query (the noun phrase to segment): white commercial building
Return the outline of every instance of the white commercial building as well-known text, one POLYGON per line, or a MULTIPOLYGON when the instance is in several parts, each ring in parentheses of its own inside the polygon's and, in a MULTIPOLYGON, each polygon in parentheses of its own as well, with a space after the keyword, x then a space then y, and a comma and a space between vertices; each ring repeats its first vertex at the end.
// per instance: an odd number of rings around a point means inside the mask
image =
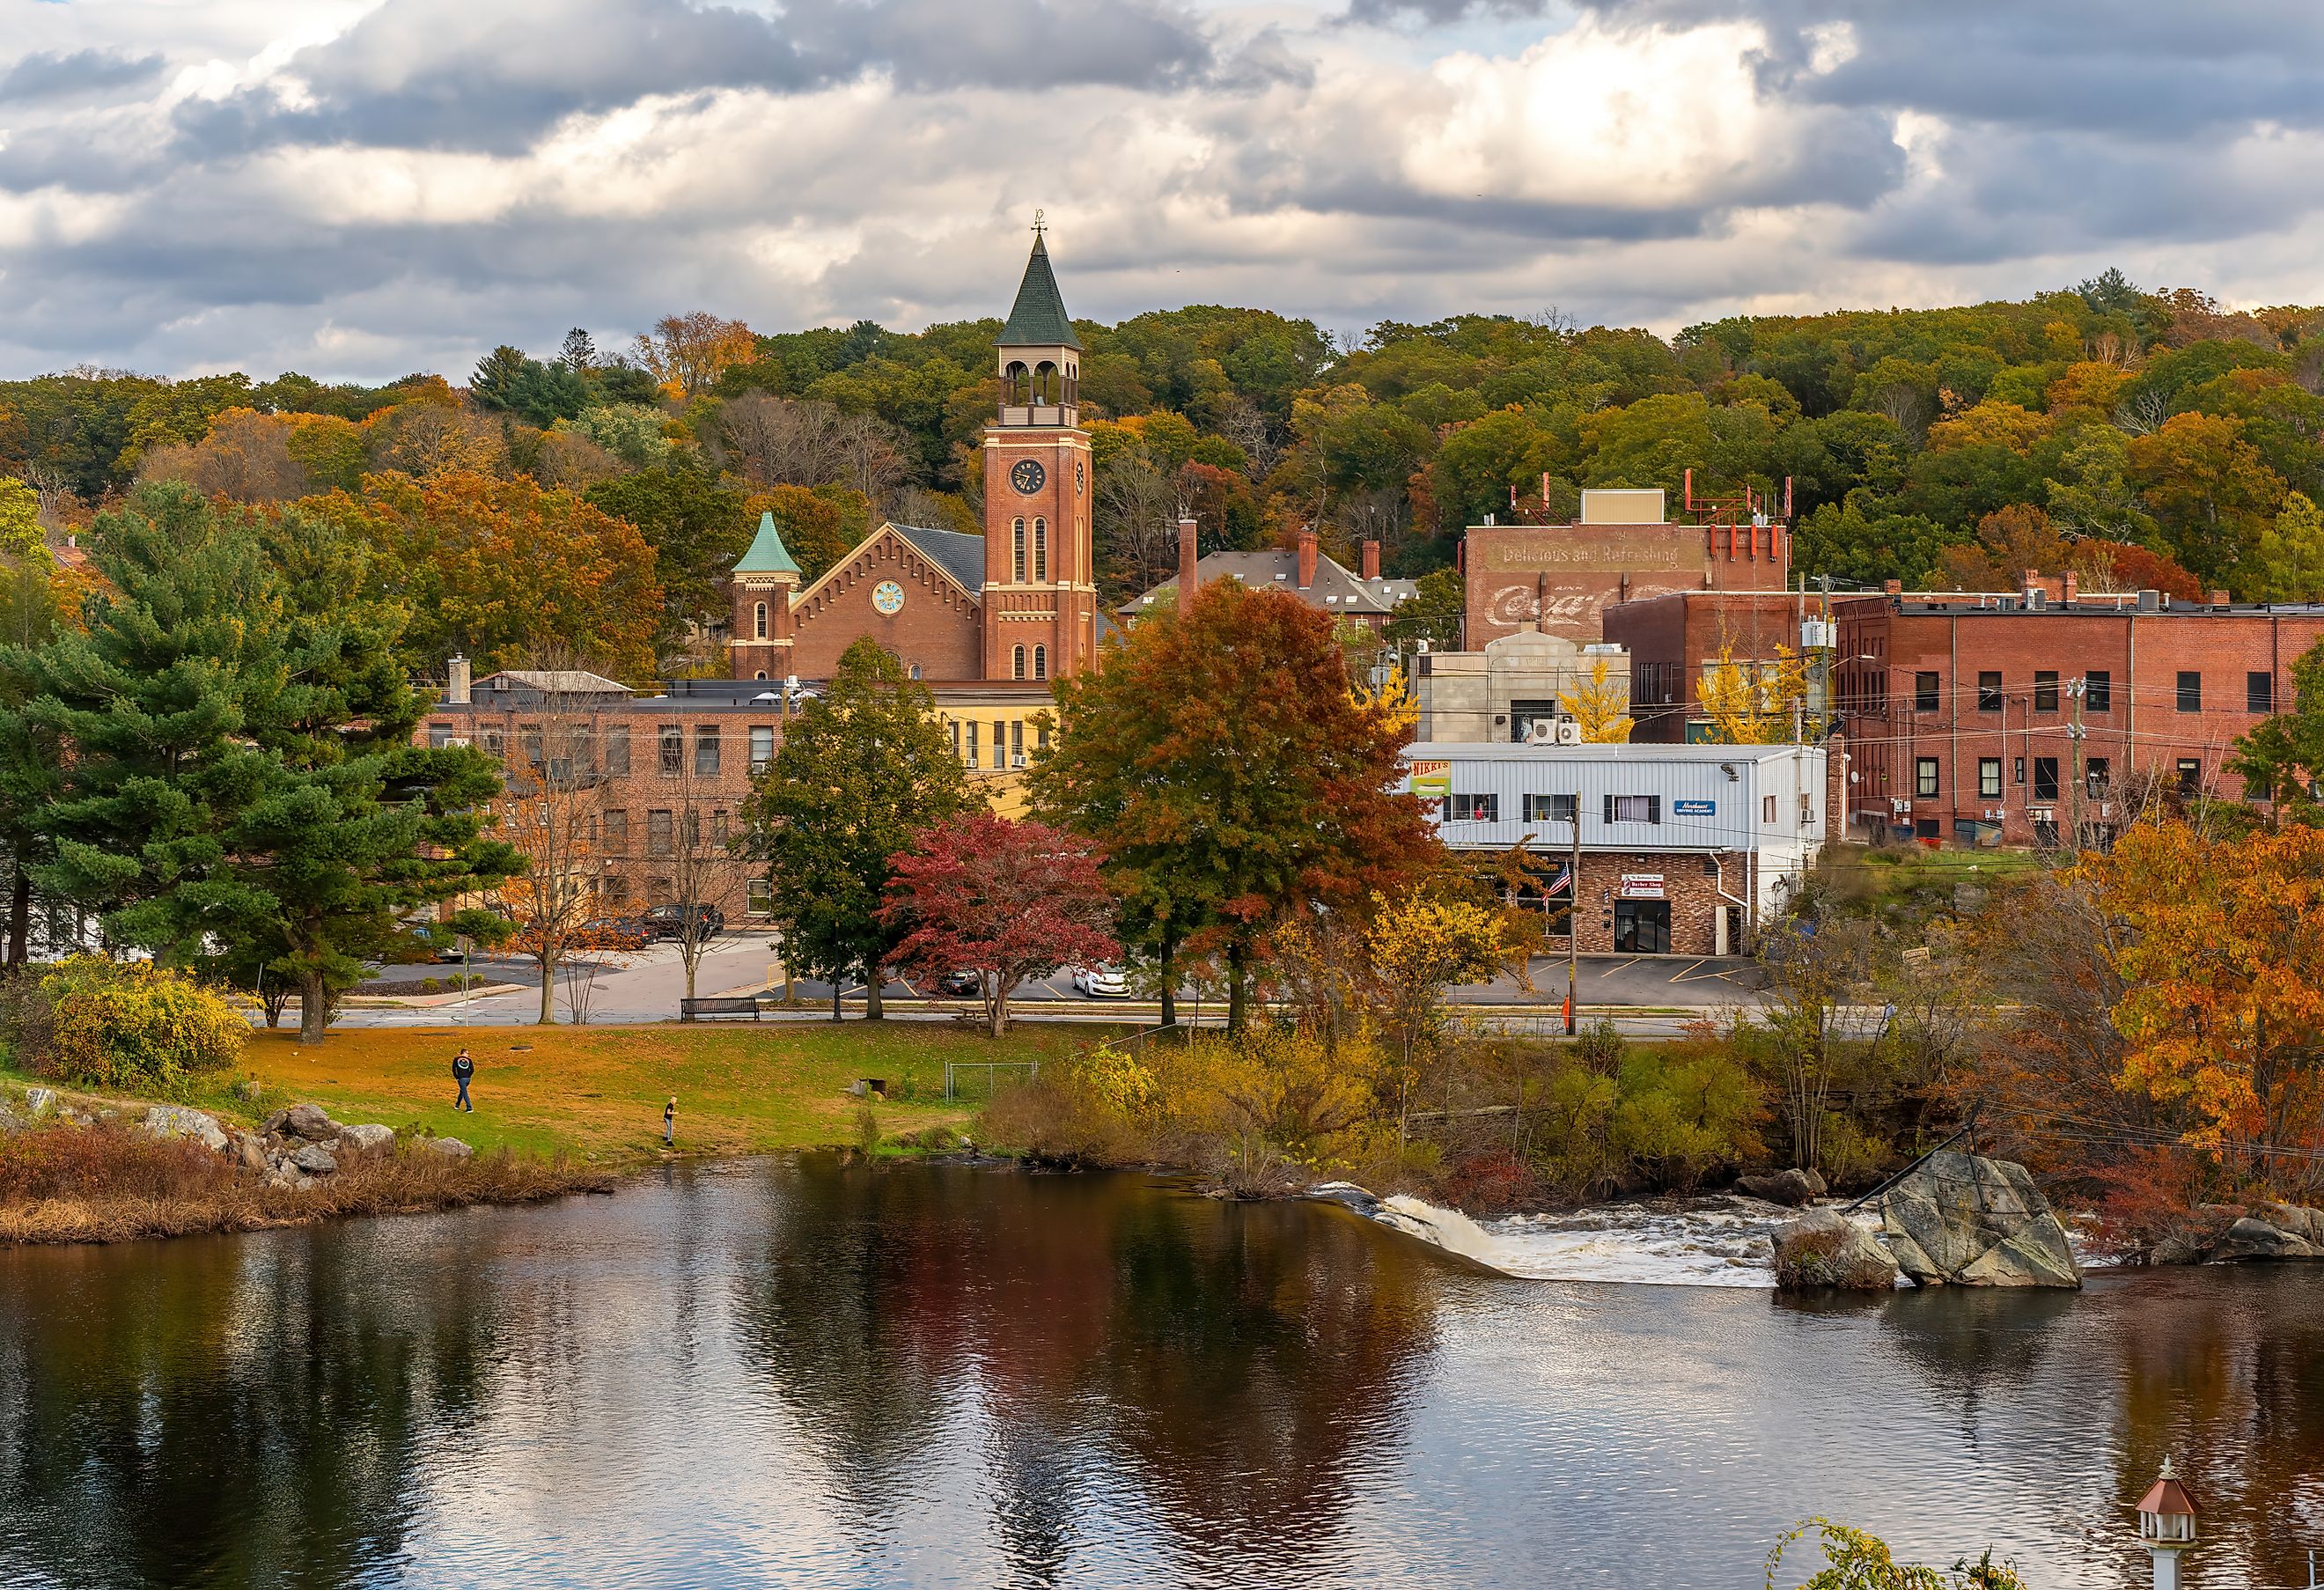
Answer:
POLYGON ((1498 854, 1526 846, 1534 888, 1558 934, 1572 897, 1570 862, 1578 838, 1581 855, 1580 948, 1586 952, 1726 954, 1746 950, 1763 920, 1781 911, 1824 842, 1829 807, 1828 752, 1817 745, 1519 744, 1435 742, 1407 747, 1411 789, 1428 803, 1443 840, 1455 850, 1498 854))

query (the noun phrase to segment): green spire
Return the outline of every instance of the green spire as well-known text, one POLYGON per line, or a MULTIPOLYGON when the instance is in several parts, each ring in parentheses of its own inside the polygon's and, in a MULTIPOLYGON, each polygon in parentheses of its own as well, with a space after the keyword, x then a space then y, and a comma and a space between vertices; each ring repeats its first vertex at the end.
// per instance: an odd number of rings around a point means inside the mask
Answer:
POLYGON ((1060 346, 1080 350, 1082 347, 1074 334, 1040 231, 1037 226, 1035 243, 1010 317, 996 342, 997 347, 1025 346, 1060 346))
POLYGON ((786 549, 770 511, 762 513, 753 542, 732 572, 738 574, 788 574, 798 577, 802 571, 786 549))

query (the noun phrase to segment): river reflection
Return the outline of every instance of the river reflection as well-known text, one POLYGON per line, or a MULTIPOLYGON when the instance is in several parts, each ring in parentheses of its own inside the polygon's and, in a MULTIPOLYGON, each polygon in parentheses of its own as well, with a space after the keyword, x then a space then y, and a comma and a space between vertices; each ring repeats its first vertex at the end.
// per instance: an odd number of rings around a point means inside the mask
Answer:
POLYGON ((1480 1272, 1330 1206, 1222 1205, 1139 1177, 1063 1177, 809 1160, 675 1172, 613 1198, 112 1249, 0 1253, 0 1585, 1753 1585, 1773 1536, 1809 1512, 1850 1518, 1932 1559, 1994 1543, 2048 1585, 2119 1585, 2134 1576, 2126 1508, 2168 1449, 2196 1476, 2209 1539, 2192 1560, 2196 1585, 2302 1584, 2305 1546, 2324 1540, 2324 1276, 2309 1271, 2174 1272, 2101 1280, 2081 1297, 1947 1292, 1797 1307, 1750 1291, 1515 1282, 1480 1272))

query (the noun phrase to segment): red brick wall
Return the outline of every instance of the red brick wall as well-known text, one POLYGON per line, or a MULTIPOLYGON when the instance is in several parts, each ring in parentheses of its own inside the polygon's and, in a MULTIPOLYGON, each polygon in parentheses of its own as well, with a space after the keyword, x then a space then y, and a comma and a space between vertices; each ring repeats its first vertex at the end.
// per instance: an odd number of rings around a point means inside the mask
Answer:
MULTIPOLYGON (((1884 596, 1840 604, 1840 657, 1873 653, 1880 661, 1839 663, 1845 726, 1856 750, 1849 811, 1890 817, 1892 798, 1909 799, 1914 821, 1937 821, 1939 837, 1951 839, 1954 821, 1999 810, 2005 843, 2032 843, 2037 836, 2028 809, 2052 809, 2061 825, 2075 819, 2073 701, 2064 684, 2100 669, 2111 675, 2108 710, 2084 710, 2083 759, 2105 758, 2116 783, 2133 769, 2158 768, 2173 777, 2181 759, 2198 763, 2203 790, 2224 799, 2242 798, 2242 783, 2223 767, 2237 738, 2258 720, 2246 707, 2247 672, 2266 672, 2277 710, 2291 704, 2290 664, 2324 633, 2324 615, 2178 607, 2159 613, 1977 610, 1899 611, 1884 596), (2201 710, 2178 710, 2175 677, 2181 669, 2201 675, 2201 710), (2055 670, 2061 684, 2055 710, 2035 707, 2035 670, 2055 670), (1978 675, 1988 670, 2001 674, 2001 710, 1978 708, 1978 675), (1917 795, 1917 762, 1936 758, 1940 786, 1934 798, 1917 795), (2059 791, 2054 800, 2040 798, 2036 781, 2043 757, 2058 763, 2059 791), (1979 763, 1998 758, 2002 782, 1998 798, 1980 794, 1979 763), (1916 675, 1937 675, 1936 711, 1920 711, 1915 698, 1916 675)), ((2120 801, 2106 811, 2083 781, 2080 816, 2085 823, 2123 821, 2120 801)))
POLYGON ((909 667, 918 663, 927 680, 973 680, 984 678, 977 603, 893 531, 881 531, 807 591, 793 609, 793 670, 805 679, 830 678, 848 645, 868 634, 909 667), (903 587, 904 605, 894 615, 881 615, 872 603, 872 591, 888 579, 903 587))
MULTIPOLYGON (((1673 955, 1706 956, 1712 954, 1716 933, 1715 912, 1730 908, 1740 910, 1744 932, 1750 929, 1748 910, 1721 897, 1710 858, 1696 854, 1584 852, 1579 911, 1580 950, 1586 955, 1613 953, 1615 909, 1624 874, 1660 874, 1671 917, 1670 951, 1673 955)), ((1748 855, 1730 853, 1719 857, 1728 892, 1748 901, 1748 855)), ((1739 946, 1729 943, 1730 953, 1740 953, 1739 946)))
POLYGON ((1575 524, 1553 526, 1496 525, 1469 527, 1463 555, 1467 601, 1465 648, 1474 651, 1538 616, 1544 630, 1582 644, 1603 639, 1602 615, 1610 605, 1672 593, 1712 590, 1782 590, 1788 580, 1789 535, 1784 527, 1627 526, 1575 524), (1540 600, 1539 586, 1546 576, 1547 602, 1540 600))
POLYGON ((1779 645, 1799 651, 1799 619, 1804 598, 1780 592, 1753 593, 1693 592, 1637 599, 1604 610, 1604 640, 1625 646, 1631 657, 1636 741, 1683 744, 1688 718, 1699 715, 1703 665, 1729 647, 1737 661, 1775 661, 1779 645), (1667 705, 1646 705, 1637 698, 1640 679, 1674 680, 1677 701, 1667 705), (1642 673, 1642 663, 1655 671, 1642 673))

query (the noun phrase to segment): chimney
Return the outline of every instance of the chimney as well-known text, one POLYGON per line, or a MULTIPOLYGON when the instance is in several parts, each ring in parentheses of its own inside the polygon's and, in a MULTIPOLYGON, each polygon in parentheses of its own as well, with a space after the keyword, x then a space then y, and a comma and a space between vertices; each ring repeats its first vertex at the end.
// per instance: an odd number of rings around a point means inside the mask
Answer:
POLYGON ((1903 587, 1902 581, 1898 579, 1886 579, 1883 584, 1884 594, 1893 598, 1902 596, 1903 587))
POLYGON ((2078 589, 2078 577, 2076 572, 2070 569, 2064 572, 2061 577, 2061 602, 2070 605, 2077 600, 2078 589))
POLYGON ((1361 578, 1367 581, 1377 581, 1380 577, 1380 542, 1376 540, 1367 540, 1361 543, 1361 578))
POLYGON ((2029 606, 2032 594, 2042 588, 2041 581, 2042 578, 2038 569, 2028 569, 2024 571, 2020 590, 2021 596, 2027 597, 2029 606))
POLYGON ((1197 582, 1197 522, 1189 516, 1179 520, 1179 542, 1176 602, 1177 612, 1183 616, 1190 612, 1194 604, 1197 582))
POLYGON ((455 655, 447 661, 447 684, 445 699, 447 705, 467 706, 472 702, 472 675, 470 661, 462 655, 455 655))
POLYGON ((1317 568, 1318 555, 1316 532, 1312 528, 1302 530, 1298 534, 1296 544, 1297 553, 1297 589, 1306 590, 1313 587, 1317 568))
POLYGON ((2226 590, 2215 589, 2209 593, 2209 605, 2215 607, 2222 607, 2228 605, 2228 594, 2226 590))

